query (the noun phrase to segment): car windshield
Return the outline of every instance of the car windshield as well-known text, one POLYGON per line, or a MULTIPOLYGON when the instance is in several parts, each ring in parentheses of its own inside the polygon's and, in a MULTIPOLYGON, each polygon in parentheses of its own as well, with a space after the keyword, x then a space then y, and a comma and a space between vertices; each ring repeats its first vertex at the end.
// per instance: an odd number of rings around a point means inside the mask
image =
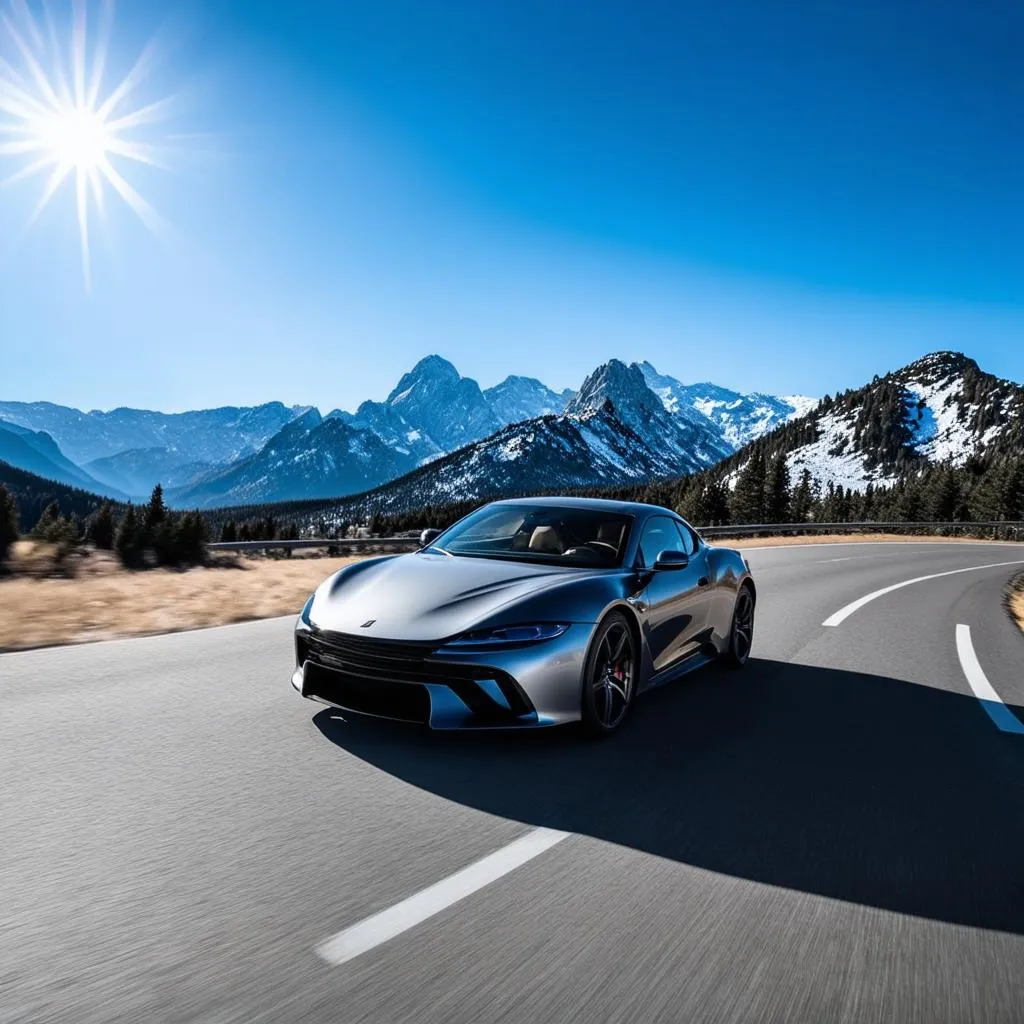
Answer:
POLYGON ((621 564, 632 517, 595 508, 542 505, 490 505, 478 510, 443 533, 431 546, 454 555, 511 559, 557 565, 588 567, 615 567, 621 564))

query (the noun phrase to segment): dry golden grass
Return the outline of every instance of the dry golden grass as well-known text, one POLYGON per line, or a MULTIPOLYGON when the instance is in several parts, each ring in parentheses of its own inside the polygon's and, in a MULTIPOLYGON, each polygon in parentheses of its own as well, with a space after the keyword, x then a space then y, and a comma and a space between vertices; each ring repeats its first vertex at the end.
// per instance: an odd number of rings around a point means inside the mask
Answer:
MULTIPOLYGON (((164 569, 131 572, 123 570, 109 552, 73 555, 62 565, 54 565, 54 547, 32 541, 19 541, 12 553, 11 574, 0 577, 0 651, 169 632, 297 613, 309 593, 333 571, 357 558, 328 558, 315 551, 298 553, 292 558, 246 557, 223 553, 214 554, 209 565, 180 571, 164 569)), ((721 544, 736 548, 834 542, 913 540, 932 542, 951 538, 903 538, 892 534, 722 539, 721 544)), ((1024 593, 1011 599, 1019 621, 1024 622, 1024 593)))
POLYGON ((221 558, 209 565, 180 571, 165 569, 125 572, 108 553, 97 552, 75 561, 76 578, 58 578, 44 575, 49 553, 45 546, 20 541, 13 555, 14 574, 0 579, 0 651, 177 631, 298 612, 309 593, 330 573, 353 558, 221 558))
POLYGON ((1011 614, 1016 621, 1018 625, 1024 632, 1024 590, 1018 590, 1010 595, 1009 606, 1011 614))

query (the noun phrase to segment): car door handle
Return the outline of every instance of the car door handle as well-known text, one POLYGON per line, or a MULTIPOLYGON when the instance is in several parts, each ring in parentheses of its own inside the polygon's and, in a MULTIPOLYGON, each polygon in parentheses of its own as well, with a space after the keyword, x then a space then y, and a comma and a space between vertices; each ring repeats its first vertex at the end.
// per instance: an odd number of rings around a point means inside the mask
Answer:
POLYGON ((707 586, 711 583, 707 576, 703 576, 698 579, 698 586, 703 587, 707 586))

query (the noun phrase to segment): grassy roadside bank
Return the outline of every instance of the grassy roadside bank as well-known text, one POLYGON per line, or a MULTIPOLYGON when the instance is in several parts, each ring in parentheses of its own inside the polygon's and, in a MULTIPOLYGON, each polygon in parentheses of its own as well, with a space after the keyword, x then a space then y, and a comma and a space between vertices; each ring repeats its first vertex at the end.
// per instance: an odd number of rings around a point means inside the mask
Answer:
MULTIPOLYGON (((38 542, 21 541, 14 554, 12 575, 0 576, 0 651, 164 633, 297 613, 309 593, 329 574, 358 557, 325 557, 313 550, 288 558, 248 557, 216 553, 207 565, 178 570, 126 571, 109 552, 93 552, 77 564, 73 578, 60 578, 47 573, 48 553, 38 542)), ((744 548, 842 542, 905 541, 909 538, 889 535, 786 537, 722 540, 722 545, 744 548)), ((1024 592, 1011 599, 1019 619, 1024 625, 1024 592)), ((916 537, 909 542, 932 543, 951 539, 916 537)))
POLYGON ((1019 591, 1011 596, 1010 605, 1011 612, 1017 622, 1018 626, 1024 631, 1024 592, 1019 591))
MULTIPOLYGON (((268 558, 214 556, 207 565, 183 569, 124 570, 108 552, 93 552, 78 565, 74 578, 54 578, 23 573, 0 577, 0 651, 164 633, 296 613, 310 593, 327 575, 354 559, 318 557, 268 558)), ((28 565, 39 552, 27 548, 16 553, 28 565)))
POLYGON ((1006 606, 1011 617, 1024 633, 1024 572, 1014 578, 1007 593, 1006 606))

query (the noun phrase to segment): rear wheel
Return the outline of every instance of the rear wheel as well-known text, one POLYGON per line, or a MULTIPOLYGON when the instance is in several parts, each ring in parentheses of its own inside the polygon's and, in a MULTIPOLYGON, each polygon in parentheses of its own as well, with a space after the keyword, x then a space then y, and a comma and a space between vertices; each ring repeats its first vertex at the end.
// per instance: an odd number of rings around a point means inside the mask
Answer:
POLYGON ((724 656, 725 663, 731 668, 739 668, 746 664, 750 654, 753 639, 755 602, 752 588, 748 585, 743 585, 737 596, 729 638, 729 645, 724 656))
POLYGON ((633 700, 637 670, 637 653, 633 635, 625 616, 615 611, 600 624, 592 642, 585 667, 582 698, 582 722, 587 731, 594 735, 608 735, 615 731, 626 717, 633 700))

